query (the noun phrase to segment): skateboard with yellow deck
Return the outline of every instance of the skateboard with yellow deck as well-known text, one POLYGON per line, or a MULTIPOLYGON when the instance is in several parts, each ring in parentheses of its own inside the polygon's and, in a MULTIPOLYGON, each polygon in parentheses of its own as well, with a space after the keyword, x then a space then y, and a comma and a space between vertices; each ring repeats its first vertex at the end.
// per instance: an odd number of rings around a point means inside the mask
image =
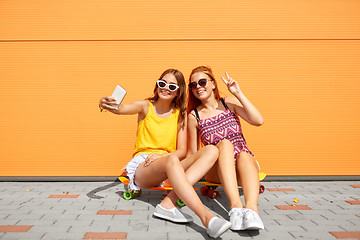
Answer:
MULTIPOLYGON (((204 185, 205 186, 201 187, 200 191, 202 195, 207 196, 213 199, 215 199, 219 196, 219 192, 215 189, 220 186, 222 185, 218 183, 213 183, 205 181, 203 182, 199 182, 200 185, 204 185)), ((266 177, 266 173, 260 172, 259 175, 259 180, 261 181, 266 177)), ((260 194, 264 192, 265 190, 265 186, 260 184, 259 188, 259 192, 260 194)))

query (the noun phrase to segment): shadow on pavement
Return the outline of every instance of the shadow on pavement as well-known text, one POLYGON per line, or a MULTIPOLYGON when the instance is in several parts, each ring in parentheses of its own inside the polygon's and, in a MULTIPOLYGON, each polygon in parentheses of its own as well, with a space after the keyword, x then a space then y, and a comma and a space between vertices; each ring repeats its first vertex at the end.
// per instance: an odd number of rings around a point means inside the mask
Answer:
POLYGON ((114 181, 114 182, 101 187, 99 187, 93 190, 86 194, 89 198, 96 199, 101 199, 105 197, 103 197, 95 194, 97 194, 97 193, 108 189, 116 186, 122 183, 117 179, 117 180, 114 181))

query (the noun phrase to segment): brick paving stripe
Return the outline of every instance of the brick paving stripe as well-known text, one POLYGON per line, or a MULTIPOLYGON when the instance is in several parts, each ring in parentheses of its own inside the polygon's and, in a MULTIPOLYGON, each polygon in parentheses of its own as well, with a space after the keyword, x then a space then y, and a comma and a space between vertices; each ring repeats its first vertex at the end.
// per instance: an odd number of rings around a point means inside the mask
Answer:
POLYGON ((132 213, 132 211, 130 210, 99 210, 97 213, 97 215, 131 215, 132 213))
POLYGON ((32 225, 1 225, 0 228, 0 232, 27 232, 34 226, 32 225))
POLYGON ((290 188, 267 188, 268 191, 296 191, 294 189, 290 188))
POLYGON ((344 232, 328 232, 332 235, 338 239, 360 239, 360 232, 358 231, 349 232, 351 231, 346 231, 344 232))
POLYGON ((127 239, 127 233, 123 232, 90 232, 86 233, 83 239, 127 239))
POLYGON ((312 210, 311 208, 306 205, 294 205, 296 206, 288 205, 275 205, 275 207, 276 207, 280 210, 312 210))
POLYGON ((351 201, 344 201, 352 205, 360 205, 360 200, 355 200, 351 201))
POLYGON ((81 195, 79 194, 77 195, 51 195, 47 198, 77 198, 81 195))
POLYGON ((360 185, 350 185, 351 187, 356 188, 360 188, 360 185))

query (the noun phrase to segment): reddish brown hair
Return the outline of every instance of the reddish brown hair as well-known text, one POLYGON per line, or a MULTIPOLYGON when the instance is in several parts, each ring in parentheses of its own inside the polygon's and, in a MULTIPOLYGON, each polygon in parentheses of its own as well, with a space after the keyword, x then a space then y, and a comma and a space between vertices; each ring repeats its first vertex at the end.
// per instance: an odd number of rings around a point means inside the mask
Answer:
MULTIPOLYGON (((214 94, 216 99, 220 99, 220 96, 216 81, 212 71, 210 67, 206 66, 200 66, 195 68, 194 68, 191 73, 189 79, 189 84, 191 81, 191 79, 194 74, 197 73, 201 72, 207 75, 214 84, 215 85, 214 94)), ((200 105, 201 105, 201 101, 197 98, 194 95, 191 89, 189 87, 188 89, 188 96, 187 109, 187 113, 189 113, 200 105)))

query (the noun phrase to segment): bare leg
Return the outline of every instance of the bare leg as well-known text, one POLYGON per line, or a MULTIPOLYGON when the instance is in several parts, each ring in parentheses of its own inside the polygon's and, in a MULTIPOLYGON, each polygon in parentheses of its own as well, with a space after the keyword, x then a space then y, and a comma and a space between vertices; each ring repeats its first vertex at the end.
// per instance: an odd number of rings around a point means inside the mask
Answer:
POLYGON ((240 197, 238 187, 236 172, 234 160, 234 149, 232 143, 226 139, 217 144, 217 146, 219 149, 219 157, 218 161, 212 169, 208 173, 206 176, 206 180, 213 182, 221 183, 223 187, 225 193, 229 201, 230 209, 234 208, 242 208, 243 206, 240 197))
POLYGON ((237 157, 237 170, 239 178, 239 185, 241 184, 243 190, 245 201, 246 208, 248 208, 258 213, 258 209, 259 187, 259 170, 258 165, 254 157, 246 152, 241 152, 237 157))
MULTIPOLYGON (((213 166, 217 160, 219 149, 212 145, 207 145, 198 151, 182 161, 181 162, 183 167, 186 172, 186 176, 189 182, 192 186, 200 180, 209 170, 213 166)), ((163 208, 170 209, 176 207, 176 202, 178 199, 178 197, 173 190, 164 199, 160 204, 163 208)))
POLYGON ((214 216, 202 203, 192 186, 189 182, 186 176, 183 168, 178 158, 174 156, 170 155, 171 156, 161 157, 152 162, 149 166, 145 167, 143 162, 139 167, 136 172, 135 181, 138 186, 145 188, 151 187, 158 184, 164 180, 168 178, 175 192, 182 200, 201 220, 204 226, 207 227, 210 220, 214 216))

